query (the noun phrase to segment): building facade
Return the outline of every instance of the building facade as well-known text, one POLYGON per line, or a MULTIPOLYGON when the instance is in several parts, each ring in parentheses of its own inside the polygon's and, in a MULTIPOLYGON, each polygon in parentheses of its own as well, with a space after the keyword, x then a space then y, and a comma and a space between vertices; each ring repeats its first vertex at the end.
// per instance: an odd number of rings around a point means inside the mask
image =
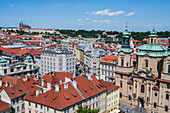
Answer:
POLYGON ((41 65, 40 69, 41 75, 43 75, 50 72, 54 71, 59 72, 73 72, 74 76, 75 74, 75 57, 72 52, 67 49, 63 49, 59 48, 55 50, 48 50, 43 52, 41 56, 41 65))
POLYGON ((139 48, 139 52, 136 53, 137 57, 136 65, 132 68, 132 64, 131 59, 132 52, 128 46, 129 46, 129 42, 127 47, 129 48, 124 49, 124 41, 126 42, 124 37, 127 37, 127 41, 129 38, 127 35, 127 29, 123 34, 123 40, 122 45, 123 45, 119 52, 118 59, 118 65, 116 69, 116 85, 120 85, 120 102, 129 105, 129 104, 135 107, 143 108, 149 112, 160 113, 166 113, 170 112, 170 101, 169 97, 170 93, 170 80, 169 73, 170 67, 168 61, 169 63, 169 49, 167 50, 162 46, 158 44, 158 36, 155 30, 155 28, 152 29, 154 30, 150 33, 149 38, 149 44, 144 45, 139 48))
POLYGON ((116 72, 115 68, 116 70, 117 60, 117 56, 112 55, 108 55, 108 56, 103 57, 100 62, 100 78, 106 81, 113 83, 115 82, 115 70, 116 72))
POLYGON ((28 75, 37 75, 38 78, 39 68, 35 63, 36 61, 34 60, 34 56, 30 54, 24 54, 26 55, 18 56, 8 56, 4 55, 4 56, 2 55, 0 59, 0 75, 2 76, 6 75, 13 76, 28 75))
POLYGON ((101 58, 107 55, 106 51, 102 49, 100 49, 93 47, 95 48, 89 49, 84 53, 84 57, 85 71, 87 73, 90 75, 93 75, 94 73, 99 76, 100 72, 100 62, 101 58))

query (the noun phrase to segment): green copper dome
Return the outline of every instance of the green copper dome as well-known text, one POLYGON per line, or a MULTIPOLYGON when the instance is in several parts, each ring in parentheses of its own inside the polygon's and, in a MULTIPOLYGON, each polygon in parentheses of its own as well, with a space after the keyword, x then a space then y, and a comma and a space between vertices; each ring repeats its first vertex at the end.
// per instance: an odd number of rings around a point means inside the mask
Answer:
POLYGON ((148 44, 144 45, 139 48, 139 52, 137 53, 136 54, 140 56, 147 55, 151 57, 162 57, 166 55, 165 53, 166 49, 165 50, 164 46, 157 44, 148 44))
POLYGON ((0 64, 1 66, 8 65, 8 63, 6 59, 0 59, 0 64))
POLYGON ((145 44, 147 45, 142 45, 139 49, 139 50, 144 51, 163 51, 163 53, 166 49, 165 50, 164 46, 156 44, 145 44))
POLYGON ((25 62, 30 62, 31 61, 32 63, 33 60, 31 56, 29 55, 25 58, 25 62))

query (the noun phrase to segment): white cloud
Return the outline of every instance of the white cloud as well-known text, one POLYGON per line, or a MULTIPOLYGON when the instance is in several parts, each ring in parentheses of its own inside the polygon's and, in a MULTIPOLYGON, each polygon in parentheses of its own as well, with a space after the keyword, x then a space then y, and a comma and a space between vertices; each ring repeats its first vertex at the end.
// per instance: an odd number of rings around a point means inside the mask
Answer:
POLYGON ((91 20, 89 19, 91 18, 86 18, 87 21, 91 20))
POLYGON ((126 16, 131 16, 135 14, 135 12, 130 12, 130 13, 123 15, 126 16))
POLYGON ((81 20, 82 19, 78 19, 79 23, 81 20))
POLYGON ((10 8, 11 7, 15 6, 13 4, 9 4, 10 8))
POLYGON ((121 15, 125 13, 125 11, 120 11, 112 12, 108 12, 111 10, 108 9, 104 9, 106 10, 100 10, 95 12, 95 11, 90 12, 86 12, 86 14, 98 15, 107 16, 116 16, 121 15))
POLYGON ((103 23, 110 24, 110 20, 92 20, 92 22, 97 23, 103 23))

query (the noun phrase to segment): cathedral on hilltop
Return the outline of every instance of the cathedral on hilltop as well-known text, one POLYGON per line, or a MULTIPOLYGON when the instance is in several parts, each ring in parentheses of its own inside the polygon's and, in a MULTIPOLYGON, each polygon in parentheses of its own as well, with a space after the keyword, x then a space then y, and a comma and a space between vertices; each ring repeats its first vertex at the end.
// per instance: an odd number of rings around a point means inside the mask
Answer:
POLYGON ((22 20, 19 24, 20 29, 21 28, 26 27, 31 29, 31 28, 28 24, 24 24, 22 20))
POLYGON ((139 50, 140 51, 136 53, 136 62, 134 65, 132 58, 133 54, 134 54, 132 49, 130 47, 130 34, 128 31, 127 26, 126 24, 126 29, 123 34, 122 39, 122 46, 119 50, 118 53, 118 64, 115 71, 116 75, 116 85, 120 85, 120 102, 127 105, 131 105, 134 107, 138 107, 142 109, 144 109, 149 112, 160 113, 169 113, 170 111, 170 101, 169 97, 170 93, 170 43, 167 50, 166 48, 165 50, 164 46, 158 44, 158 36, 154 26, 153 25, 153 30, 148 37, 149 37, 149 43, 145 45, 140 46, 139 50))

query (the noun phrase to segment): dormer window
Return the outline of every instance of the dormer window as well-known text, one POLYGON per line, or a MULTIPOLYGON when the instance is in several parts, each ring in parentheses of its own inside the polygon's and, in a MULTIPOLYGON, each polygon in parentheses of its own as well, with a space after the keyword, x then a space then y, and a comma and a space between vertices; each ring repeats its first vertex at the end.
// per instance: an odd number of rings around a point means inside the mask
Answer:
POLYGON ((106 60, 102 61, 106 63, 106 60))

